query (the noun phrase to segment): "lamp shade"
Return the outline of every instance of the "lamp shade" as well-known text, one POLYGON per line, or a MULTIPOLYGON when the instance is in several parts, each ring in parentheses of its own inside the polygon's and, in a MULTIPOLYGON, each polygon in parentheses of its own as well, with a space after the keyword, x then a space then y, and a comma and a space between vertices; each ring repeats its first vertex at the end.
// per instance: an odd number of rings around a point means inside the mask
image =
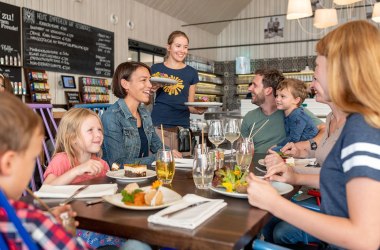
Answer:
POLYGON ((312 10, 312 8, 310 0, 289 0, 288 2, 288 6, 287 15, 286 17, 288 20, 295 19, 303 18, 308 17, 313 15, 312 10))
POLYGON ((334 0, 333 2, 338 5, 347 5, 352 4, 356 2, 363 1, 361 0, 334 0))
POLYGON ((317 9, 315 12, 314 23, 314 27, 319 28, 325 28, 333 26, 338 24, 337 13, 336 9, 332 8, 334 9, 317 9))
POLYGON ((374 5, 372 16, 372 20, 379 23, 380 21, 380 2, 376 3, 374 5))

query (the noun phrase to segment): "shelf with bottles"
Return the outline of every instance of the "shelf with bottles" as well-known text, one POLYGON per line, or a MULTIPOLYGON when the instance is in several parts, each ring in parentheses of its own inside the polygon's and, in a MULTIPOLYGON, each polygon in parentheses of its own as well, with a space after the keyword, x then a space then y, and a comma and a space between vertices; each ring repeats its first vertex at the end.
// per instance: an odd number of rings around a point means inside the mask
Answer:
MULTIPOLYGON (((27 96, 26 100, 27 102, 50 103, 51 101, 50 86, 48 82, 48 78, 47 73, 43 70, 41 70, 25 68, 24 71, 26 81, 27 91, 31 95, 27 95, 26 90, 22 92, 27 96)), ((19 89, 17 93, 20 93, 19 89)), ((14 90, 16 90, 15 87, 14 90)))
POLYGON ((210 73, 214 73, 215 69, 215 62, 206 58, 189 54, 188 54, 184 63, 194 68, 199 71, 202 71, 210 73))
POLYGON ((222 102, 222 96, 215 95, 211 94, 206 94, 196 93, 195 96, 195 102, 222 102))
POLYGON ((100 78, 86 77, 79 77, 79 89, 81 93, 82 99, 84 103, 109 103, 110 99, 109 92, 108 94, 109 87, 109 83, 107 79, 100 78))
POLYGON ((4 66, 13 67, 21 67, 21 60, 20 53, 15 54, 15 53, 11 54, 0 55, 0 65, 4 66))
MULTIPOLYGON (((300 71, 302 72, 284 72, 283 75, 288 78, 294 78, 300 80, 304 82, 311 82, 313 79, 314 72, 312 71, 304 71, 306 72, 300 71)), ((254 79, 255 74, 239 74, 241 75, 237 75, 236 82, 235 84, 239 85, 242 84, 248 84, 252 83, 253 77, 254 79)))
POLYGON ((196 93, 220 95, 223 95, 223 86, 209 83, 199 82, 196 86, 196 93))

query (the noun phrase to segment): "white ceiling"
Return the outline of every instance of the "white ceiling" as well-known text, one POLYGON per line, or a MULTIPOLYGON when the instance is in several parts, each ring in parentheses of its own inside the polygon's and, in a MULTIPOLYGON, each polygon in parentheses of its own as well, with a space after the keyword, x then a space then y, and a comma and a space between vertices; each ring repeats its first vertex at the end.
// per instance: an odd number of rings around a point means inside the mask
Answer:
MULTIPOLYGON (((150 7, 182 21, 187 24, 191 24, 233 19, 253 0, 135 0, 135 1, 150 7)), ((216 35, 220 33, 230 22, 221 22, 221 23, 198 25, 196 26, 216 35)))

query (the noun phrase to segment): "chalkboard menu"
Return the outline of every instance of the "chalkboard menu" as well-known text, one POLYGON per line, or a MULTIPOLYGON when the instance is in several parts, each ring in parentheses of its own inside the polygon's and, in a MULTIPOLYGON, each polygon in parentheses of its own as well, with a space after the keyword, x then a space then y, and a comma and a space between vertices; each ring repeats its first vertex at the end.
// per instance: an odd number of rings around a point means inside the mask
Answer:
POLYGON ((112 77, 114 65, 114 34, 111 32, 41 12, 26 8, 23 8, 23 43, 24 55, 23 62, 25 67, 40 69, 57 72, 72 73, 108 77, 112 77))
POLYGON ((81 102, 80 94, 79 92, 71 91, 66 91, 65 94, 66 100, 66 104, 67 102, 68 108, 69 108, 76 104, 80 104, 81 102))
POLYGON ((0 65, 15 66, 21 66, 21 62, 20 58, 21 52, 21 39, 20 16, 20 9, 19 7, 0 2, 0 65))

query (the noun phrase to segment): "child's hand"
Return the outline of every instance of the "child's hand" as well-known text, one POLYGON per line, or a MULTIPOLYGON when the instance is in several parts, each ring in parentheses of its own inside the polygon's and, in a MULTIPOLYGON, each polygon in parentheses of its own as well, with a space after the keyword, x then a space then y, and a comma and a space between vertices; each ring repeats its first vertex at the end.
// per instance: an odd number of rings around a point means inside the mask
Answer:
MULTIPOLYGON (((76 212, 72 210, 71 206, 68 204, 66 204, 66 205, 54 207, 51 210, 52 213, 57 221, 61 224, 62 224, 62 220, 60 215, 63 213, 68 212, 69 216, 73 218, 74 218, 78 215, 77 214, 76 212)), ((77 221, 75 221, 75 225, 78 226, 79 224, 79 222, 77 221)))
POLYGON ((77 175, 79 175, 86 174, 95 176, 101 173, 103 169, 103 166, 101 162, 97 160, 96 160, 91 159, 86 162, 74 168, 78 170, 77 175))

